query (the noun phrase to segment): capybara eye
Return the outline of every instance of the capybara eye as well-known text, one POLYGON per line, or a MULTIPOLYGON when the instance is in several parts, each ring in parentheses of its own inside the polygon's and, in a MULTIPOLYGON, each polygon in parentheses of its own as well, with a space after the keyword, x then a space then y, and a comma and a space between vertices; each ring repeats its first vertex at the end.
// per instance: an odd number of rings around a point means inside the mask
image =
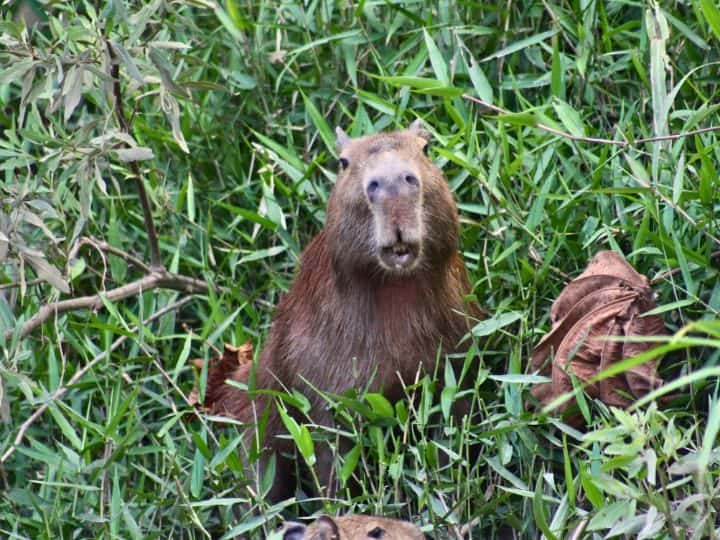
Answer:
POLYGON ((423 154, 427 156, 429 152, 429 144, 430 143, 426 142, 423 147, 422 150, 423 154))
POLYGON ((405 181, 409 184, 415 186, 419 185, 419 183, 418 179, 415 175, 411 174, 407 174, 405 177, 405 181))
POLYGON ((367 533, 368 537, 377 539, 382 538, 385 532, 385 530, 378 526, 373 529, 367 533))
POLYGON ((347 169, 347 168, 349 165, 349 161, 347 158, 341 157, 339 159, 339 164, 341 169, 347 169))
POLYGON ((376 192, 379 187, 379 182, 376 180, 372 180, 368 183, 367 188, 367 193, 371 195, 376 192))

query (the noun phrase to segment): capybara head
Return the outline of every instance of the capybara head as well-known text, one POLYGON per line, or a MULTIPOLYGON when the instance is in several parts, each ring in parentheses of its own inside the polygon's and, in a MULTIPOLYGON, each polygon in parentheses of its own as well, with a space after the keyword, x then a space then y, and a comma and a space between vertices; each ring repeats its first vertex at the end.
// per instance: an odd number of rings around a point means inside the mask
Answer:
POLYGON ((326 228, 333 262, 340 271, 359 271, 374 275, 377 271, 387 274, 401 276, 445 264, 457 249, 458 216, 456 206, 444 176, 427 155, 429 136, 418 119, 405 131, 383 133, 352 139, 340 128, 336 130, 339 155, 339 168, 337 180, 328 202, 326 228))
POLYGON ((424 536, 420 529, 411 523, 390 518, 358 515, 349 515, 335 518, 322 516, 309 526, 295 522, 287 522, 283 528, 283 540, 369 540, 373 539, 394 540, 424 540, 424 536))

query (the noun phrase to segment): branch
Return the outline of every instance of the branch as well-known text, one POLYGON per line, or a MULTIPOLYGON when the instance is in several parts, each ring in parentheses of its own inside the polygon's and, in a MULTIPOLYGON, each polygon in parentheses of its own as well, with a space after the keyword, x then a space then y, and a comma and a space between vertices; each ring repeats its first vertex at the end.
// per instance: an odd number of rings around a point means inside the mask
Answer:
MULTIPOLYGON (((677 267, 670 270, 664 272, 660 274, 651 280, 650 281, 651 284, 655 284, 667 279, 680 272, 682 268, 677 267)), ((720 251, 716 251, 710 254, 709 261, 711 261, 716 258, 720 258, 720 251)))
MULTIPOLYGON (((20 287, 24 284, 19 281, 15 282, 8 283, 0 284, 0 290, 20 287)), ((45 282, 46 280, 42 278, 37 278, 30 281, 25 282, 25 286, 28 287, 40 284, 45 282)))
MULTIPOLYGON (((624 148, 650 143, 672 140, 693 136, 699 134, 716 131, 720 131, 720 126, 711 126, 677 134, 666 135, 637 139, 634 141, 624 141, 582 136, 577 136, 567 132, 553 128, 544 124, 538 123, 534 125, 534 127, 552 134, 575 141, 588 143, 612 145, 624 148)), ((462 94, 464 99, 471 101, 499 114, 511 114, 511 112, 497 106, 491 104, 468 94, 462 94)))
MULTIPOLYGON (((65 385, 58 387, 36 411, 27 419, 23 422, 13 443, 0 458, 0 463, 4 463, 11 456, 22 441, 27 430, 34 422, 38 418, 40 417, 50 404, 61 398, 67 391, 72 386, 76 383, 91 369, 105 358, 109 354, 115 351, 131 334, 127 334, 120 337, 113 342, 109 348, 96 356, 87 364, 81 369, 76 372, 65 385)), ((167 313, 178 309, 193 299, 192 297, 186 297, 167 306, 166 306, 144 320, 142 325, 145 325, 161 317, 167 313)), ((132 329, 132 333, 136 332, 140 325, 132 329)))
POLYGON ((92 237, 81 237, 68 256, 68 261, 76 258, 77 254, 81 247, 88 245, 93 247, 99 251, 106 252, 117 256, 132 264, 145 273, 151 273, 152 269, 144 262, 136 257, 128 253, 105 242, 92 237))
MULTIPOLYGON (((134 174, 138 195, 142 208, 144 218, 145 228, 147 233, 150 252, 151 266, 152 270, 158 270, 164 268, 160 254, 158 239, 153 220, 151 207, 140 171, 136 162, 130 162, 129 166, 134 174)), ((106 40, 106 45, 110 60, 110 75, 112 80, 113 96, 115 103, 115 111, 121 130, 131 136, 131 125, 125 116, 120 85, 119 68, 118 60, 114 50, 110 42, 106 40)))
MULTIPOLYGON (((142 278, 103 293, 64 300, 43 305, 38 312, 24 323, 20 332, 20 338, 25 337, 51 318, 65 312, 80 309, 100 310, 104 305, 103 299, 112 302, 116 302, 132 296, 158 288, 170 289, 194 293, 207 291, 209 287, 207 283, 201 280, 168 272, 167 270, 161 269, 152 272, 142 278)), ((5 339, 9 340, 18 329, 11 329, 5 332, 5 339)))

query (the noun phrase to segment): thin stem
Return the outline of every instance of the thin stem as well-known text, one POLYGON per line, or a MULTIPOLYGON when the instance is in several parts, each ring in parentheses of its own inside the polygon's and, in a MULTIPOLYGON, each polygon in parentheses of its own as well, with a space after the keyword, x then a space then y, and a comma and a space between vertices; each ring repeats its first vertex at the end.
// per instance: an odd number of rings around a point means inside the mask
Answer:
MULTIPOLYGON (((151 266, 152 270, 158 270, 164 268, 160 254, 158 239, 152 215, 152 211, 142 176, 136 162, 130 162, 129 166, 133 173, 143 213, 145 228, 147 233, 150 252, 151 266)), ((110 74, 112 79, 113 91, 113 95, 115 103, 115 111, 121 130, 130 135, 131 133, 131 125, 125 115, 120 85, 119 68, 118 60, 111 44, 106 42, 107 49, 110 59, 110 74)))
MULTIPOLYGON (((643 144, 679 139, 696 135, 720 130, 720 126, 712 126, 681 133, 637 139, 633 141, 629 141, 613 140, 602 138, 579 136, 538 123, 534 125, 534 127, 552 134, 574 141, 596 144, 607 144, 626 148, 643 144)), ((499 114, 511 114, 511 112, 468 94, 463 94, 463 98, 473 102, 499 114)))
MULTIPOLYGON (((104 300, 114 302, 158 288, 163 288, 183 291, 193 293, 204 292, 208 291, 208 284, 201 280, 168 272, 164 270, 157 270, 137 280, 99 294, 68 299, 43 305, 34 315, 23 324, 19 333, 21 338, 25 337, 51 318, 68 311, 83 309, 99 310, 104 306, 104 300)), ((9 340, 18 329, 11 329, 5 332, 5 339, 9 340)))

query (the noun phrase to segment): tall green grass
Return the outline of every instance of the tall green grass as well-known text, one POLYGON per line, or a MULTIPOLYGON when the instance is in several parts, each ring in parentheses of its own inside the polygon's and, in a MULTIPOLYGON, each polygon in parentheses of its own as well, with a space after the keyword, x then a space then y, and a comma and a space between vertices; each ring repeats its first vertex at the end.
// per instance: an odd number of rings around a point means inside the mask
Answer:
POLYGON ((242 534, 262 537, 284 519, 319 511, 379 513, 413 519, 433 538, 521 538, 718 538, 720 302, 720 197, 718 132, 700 129, 718 125, 720 11, 712 0, 665 3, 578 1, 544 2, 388 1, 226 2, 20 3, 2 10, 0 57, 0 253, 1 273, 0 454, 0 536, 16 538, 218 538, 242 534), (493 315, 473 331, 471 355, 450 360, 456 368, 408 381, 407 398, 394 404, 375 394, 328 396, 339 422, 333 430, 305 422, 294 427, 299 464, 310 462, 318 445, 350 441, 351 451, 338 456, 341 475, 358 488, 332 500, 308 499, 308 486, 298 488, 296 500, 272 506, 261 496, 272 478, 258 478, 238 459, 242 428, 208 421, 186 399, 199 378, 189 361, 214 355, 224 342, 262 347, 274 305, 289 285, 302 248, 323 224, 325 203, 335 175, 333 129, 337 124, 353 135, 403 127, 420 116, 436 139, 430 153, 453 188, 462 218, 462 250, 478 301, 493 315), (672 384, 677 399, 661 410, 649 400, 624 413, 590 401, 593 422, 584 434, 527 407, 529 352, 549 327, 549 306, 565 284, 600 249, 616 249, 651 280, 670 332, 660 374, 672 384), (93 309, 61 313, 24 338, 17 329, 48 302, 110 290, 142 276, 151 254, 135 179, 141 178, 151 204, 162 261, 170 271, 204 280, 211 289, 181 304, 187 293, 159 288, 93 309), (456 377, 470 364, 480 373, 469 393, 476 416, 460 427, 446 413, 461 394, 456 377), (28 29, 17 16, 28 7, 40 20, 28 29), (118 95, 131 131, 123 133, 114 100, 118 95), (86 241, 83 236, 103 241, 131 258, 86 241), (120 94, 111 86, 112 61, 117 65, 120 94), (47 410, 22 427, 41 406, 47 410))

